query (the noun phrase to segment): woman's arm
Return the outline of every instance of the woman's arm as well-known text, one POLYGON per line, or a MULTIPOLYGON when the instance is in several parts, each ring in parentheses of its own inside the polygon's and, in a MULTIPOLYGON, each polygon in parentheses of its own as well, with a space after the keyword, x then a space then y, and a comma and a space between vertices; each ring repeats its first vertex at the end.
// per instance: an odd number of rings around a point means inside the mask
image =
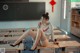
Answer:
POLYGON ((38 28, 41 28, 42 22, 39 22, 38 24, 38 28))
POLYGON ((53 29, 54 31, 53 26, 50 22, 51 30, 51 39, 53 42, 54 38, 54 36, 53 29))

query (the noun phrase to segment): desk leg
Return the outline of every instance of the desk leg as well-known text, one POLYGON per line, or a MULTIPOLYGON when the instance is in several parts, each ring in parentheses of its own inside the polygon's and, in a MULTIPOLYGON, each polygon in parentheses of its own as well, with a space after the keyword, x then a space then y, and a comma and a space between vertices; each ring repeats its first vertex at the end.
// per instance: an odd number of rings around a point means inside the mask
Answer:
POLYGON ((18 53, 21 53, 21 50, 18 50, 18 53))
POLYGON ((58 48, 54 48, 54 53, 58 53, 59 49, 58 51, 58 48))
POLYGON ((40 49, 38 49, 38 53, 40 53, 40 49))
POLYGON ((62 53, 65 53, 65 47, 62 47, 62 53))
POLYGON ((54 51, 52 52, 57 53, 61 53, 61 48, 54 48, 54 51))

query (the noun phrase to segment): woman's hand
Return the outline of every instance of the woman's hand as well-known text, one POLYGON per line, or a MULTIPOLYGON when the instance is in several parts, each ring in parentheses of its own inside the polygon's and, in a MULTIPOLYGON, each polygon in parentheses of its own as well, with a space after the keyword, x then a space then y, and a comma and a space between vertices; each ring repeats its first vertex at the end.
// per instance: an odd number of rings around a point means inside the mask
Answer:
POLYGON ((41 27, 42 23, 40 22, 38 23, 39 29, 41 27))

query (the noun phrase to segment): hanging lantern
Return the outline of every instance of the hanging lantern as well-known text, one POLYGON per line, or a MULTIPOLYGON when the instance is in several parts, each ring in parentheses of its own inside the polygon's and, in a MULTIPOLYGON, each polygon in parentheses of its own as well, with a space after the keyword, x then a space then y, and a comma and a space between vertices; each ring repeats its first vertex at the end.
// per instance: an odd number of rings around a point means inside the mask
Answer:
POLYGON ((52 13, 54 10, 54 5, 57 3, 53 0, 51 0, 50 3, 52 7, 52 13))

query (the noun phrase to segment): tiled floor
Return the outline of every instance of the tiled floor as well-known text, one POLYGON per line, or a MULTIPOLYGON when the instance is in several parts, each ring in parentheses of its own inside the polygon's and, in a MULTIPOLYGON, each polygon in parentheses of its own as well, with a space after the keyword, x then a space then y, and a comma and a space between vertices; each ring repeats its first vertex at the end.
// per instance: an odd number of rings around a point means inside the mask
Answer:
POLYGON ((76 35, 70 34, 69 35, 71 38, 71 40, 75 40, 79 42, 80 42, 80 38, 75 36, 76 35))

